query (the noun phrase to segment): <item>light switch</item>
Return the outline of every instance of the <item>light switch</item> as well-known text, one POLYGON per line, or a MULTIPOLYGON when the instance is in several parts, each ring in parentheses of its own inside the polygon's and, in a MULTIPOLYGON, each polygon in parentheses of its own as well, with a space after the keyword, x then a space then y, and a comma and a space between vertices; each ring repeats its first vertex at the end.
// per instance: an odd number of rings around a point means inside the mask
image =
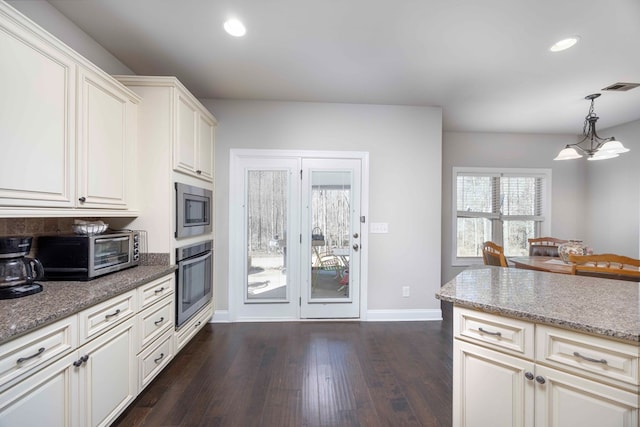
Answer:
POLYGON ((370 233, 388 233, 388 223, 370 223, 370 233))

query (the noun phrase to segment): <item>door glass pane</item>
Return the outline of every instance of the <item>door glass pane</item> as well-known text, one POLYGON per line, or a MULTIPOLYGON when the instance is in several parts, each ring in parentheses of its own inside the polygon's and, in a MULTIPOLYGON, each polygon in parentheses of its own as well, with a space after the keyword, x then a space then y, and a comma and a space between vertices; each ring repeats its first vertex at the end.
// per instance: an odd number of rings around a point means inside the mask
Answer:
POLYGON ((247 279, 245 297, 246 302, 261 302, 287 299, 287 256, 286 238, 289 186, 287 170, 253 170, 247 173, 247 279))
POLYGON ((311 171, 311 219, 312 223, 311 288, 310 294, 312 299, 328 298, 337 299, 349 298, 349 256, 351 212, 350 206, 351 196, 351 171, 311 171))

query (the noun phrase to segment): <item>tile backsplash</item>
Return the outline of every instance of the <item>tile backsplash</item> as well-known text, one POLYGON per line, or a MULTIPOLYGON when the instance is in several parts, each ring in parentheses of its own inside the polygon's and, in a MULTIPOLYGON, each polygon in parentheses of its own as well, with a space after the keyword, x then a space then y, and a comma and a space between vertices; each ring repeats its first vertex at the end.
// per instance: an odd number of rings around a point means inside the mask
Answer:
POLYGON ((48 235, 62 233, 70 233, 72 224, 74 223, 74 218, 0 218, 0 236, 33 236, 48 235))
MULTIPOLYGON (((0 237, 11 236, 29 236, 36 237, 44 235, 67 234, 72 232, 72 225, 76 218, 0 218, 0 237)), ((37 248, 37 239, 33 239, 31 254, 33 256, 37 248)), ((89 220, 95 220, 96 218, 86 219, 89 220)))

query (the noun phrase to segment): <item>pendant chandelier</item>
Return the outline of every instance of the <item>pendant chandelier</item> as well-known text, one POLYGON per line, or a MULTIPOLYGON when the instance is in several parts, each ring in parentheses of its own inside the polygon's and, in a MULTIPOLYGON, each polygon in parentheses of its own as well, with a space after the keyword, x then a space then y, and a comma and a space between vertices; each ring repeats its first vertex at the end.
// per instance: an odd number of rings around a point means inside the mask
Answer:
POLYGON ((629 151, 621 142, 616 140, 614 137, 604 138, 599 137, 596 132, 596 123, 598 119, 594 112, 594 100, 601 95, 597 93, 586 96, 585 99, 592 101, 589 110, 584 122, 583 129, 583 139, 575 144, 568 144, 557 156, 554 160, 566 160, 575 159, 583 157, 582 153, 586 155, 588 160, 600 160, 618 157, 620 153, 625 153, 629 151))

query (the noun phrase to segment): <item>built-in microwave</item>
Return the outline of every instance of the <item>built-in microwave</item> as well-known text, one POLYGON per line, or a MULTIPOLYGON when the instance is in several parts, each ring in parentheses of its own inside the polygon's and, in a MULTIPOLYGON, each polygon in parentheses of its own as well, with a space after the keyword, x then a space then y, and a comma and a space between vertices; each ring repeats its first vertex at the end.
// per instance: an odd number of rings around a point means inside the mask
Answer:
POLYGON ((181 183, 175 183, 176 193, 176 224, 175 237, 179 238, 210 234, 213 230, 212 215, 213 192, 210 190, 181 183))
POLYGON ((46 280, 89 280, 110 273, 139 265, 140 251, 140 233, 136 231, 111 231, 106 233, 94 235, 67 235, 39 236, 37 244, 37 256, 44 268, 44 276, 46 280))

